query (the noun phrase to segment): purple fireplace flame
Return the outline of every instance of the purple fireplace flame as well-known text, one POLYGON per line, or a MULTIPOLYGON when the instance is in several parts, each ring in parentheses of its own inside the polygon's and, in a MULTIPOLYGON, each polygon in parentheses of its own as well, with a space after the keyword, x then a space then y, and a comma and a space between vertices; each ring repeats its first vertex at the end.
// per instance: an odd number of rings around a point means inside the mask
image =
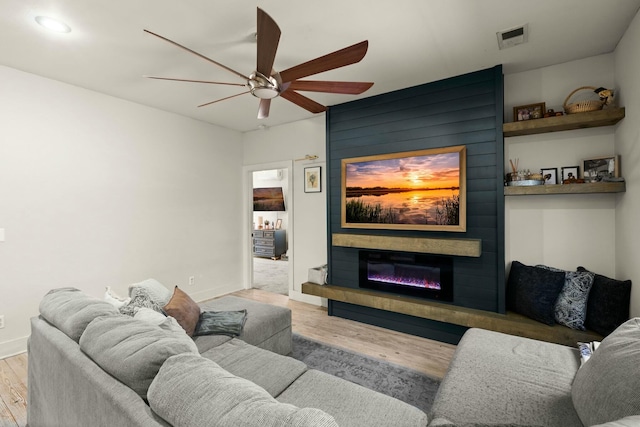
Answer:
POLYGON ((409 253, 374 251, 360 251, 360 287, 427 298, 451 301, 453 294, 453 272, 452 257, 447 257, 409 253))

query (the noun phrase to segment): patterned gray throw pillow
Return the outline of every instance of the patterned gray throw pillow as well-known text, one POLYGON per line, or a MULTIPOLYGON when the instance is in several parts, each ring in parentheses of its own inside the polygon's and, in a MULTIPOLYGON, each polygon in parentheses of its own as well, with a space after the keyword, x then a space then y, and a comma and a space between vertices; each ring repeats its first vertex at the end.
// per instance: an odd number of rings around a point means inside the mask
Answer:
POLYGON ((154 300, 146 289, 142 288, 134 288, 131 293, 131 299, 129 303, 119 308, 120 313, 126 315, 134 317, 135 313, 135 309, 139 307, 144 307, 149 308, 162 313, 162 307, 154 300))
POLYGON ((594 281, 594 274, 589 272, 579 272, 567 271, 565 274, 565 284, 558 298, 555 308, 555 318, 558 323, 573 329, 581 330, 585 330, 585 323, 587 311, 587 304, 589 293, 594 281))
POLYGON ((555 268, 542 265, 536 267, 544 268, 552 271, 564 272, 565 276, 565 283, 557 299, 554 310, 554 315, 556 322, 572 329, 581 330, 585 330, 585 323, 587 311, 587 303, 590 291, 593 284, 595 275, 590 272, 582 272, 566 271, 555 268))

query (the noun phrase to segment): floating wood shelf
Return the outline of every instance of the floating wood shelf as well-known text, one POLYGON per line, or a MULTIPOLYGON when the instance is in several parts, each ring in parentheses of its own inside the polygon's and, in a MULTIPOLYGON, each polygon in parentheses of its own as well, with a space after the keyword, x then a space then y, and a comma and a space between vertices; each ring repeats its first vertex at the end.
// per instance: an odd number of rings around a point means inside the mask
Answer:
POLYGON ((408 237, 401 237, 334 233, 332 236, 332 245, 334 246, 370 249, 389 250, 437 254, 459 256, 476 257, 480 257, 482 252, 480 239, 459 239, 408 237))
POLYGON ((619 193, 627 191, 625 182, 601 182, 599 183, 567 184, 549 185, 523 186, 504 186, 504 196, 533 195, 575 194, 606 193, 619 193))
POLYGON ((321 285, 308 282, 302 284, 302 293, 326 298, 337 301, 428 319, 469 327, 476 327, 575 347, 577 342, 601 340, 602 336, 590 331, 580 331, 571 329, 561 325, 549 326, 515 313, 503 314, 451 305, 442 303, 416 299, 379 292, 328 285, 321 285))
POLYGON ((605 126, 610 126, 615 124, 625 117, 625 108, 611 108, 608 109, 582 113, 569 114, 561 116, 530 120, 507 123, 503 123, 503 136, 507 137, 527 135, 570 130, 585 128, 605 126))

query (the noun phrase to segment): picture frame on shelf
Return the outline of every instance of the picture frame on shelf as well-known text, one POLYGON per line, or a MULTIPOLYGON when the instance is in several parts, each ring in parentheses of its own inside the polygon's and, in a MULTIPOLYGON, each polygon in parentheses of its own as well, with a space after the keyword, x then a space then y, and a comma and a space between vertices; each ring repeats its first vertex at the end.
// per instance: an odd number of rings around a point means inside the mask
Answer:
POLYGON ((561 168, 561 176, 563 184, 565 180, 569 180, 571 181, 579 179, 579 166, 567 166, 561 168))
POLYGON ((276 230, 280 230, 282 227, 282 218, 281 220, 280 218, 276 220, 275 228, 276 230))
POLYGON ((313 167, 308 167, 304 168, 304 193, 317 193, 321 192, 321 166, 315 166, 313 167))
POLYGON ((620 158, 619 154, 614 156, 600 157, 583 160, 583 171, 585 182, 599 182, 606 178, 620 177, 620 158))
POLYGON ((513 114, 514 122, 530 120, 543 118, 544 114, 546 111, 546 103, 542 102, 543 103, 536 103, 527 105, 517 106, 513 108, 513 114))
POLYGON ((547 185, 554 185, 558 184, 558 173, 557 168, 542 168, 541 171, 542 176, 543 174, 544 184, 547 185), (548 174, 549 178, 545 178, 548 174))

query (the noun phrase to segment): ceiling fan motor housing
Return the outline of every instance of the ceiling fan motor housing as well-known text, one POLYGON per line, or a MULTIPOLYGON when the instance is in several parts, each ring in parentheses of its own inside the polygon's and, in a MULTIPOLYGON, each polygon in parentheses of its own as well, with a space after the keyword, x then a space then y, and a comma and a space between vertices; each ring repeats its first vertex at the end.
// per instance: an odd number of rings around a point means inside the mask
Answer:
POLYGON ((280 93, 281 89, 277 80, 273 77, 268 77, 256 71, 250 75, 248 82, 251 94, 256 97, 262 99, 271 99, 277 97, 280 93))

